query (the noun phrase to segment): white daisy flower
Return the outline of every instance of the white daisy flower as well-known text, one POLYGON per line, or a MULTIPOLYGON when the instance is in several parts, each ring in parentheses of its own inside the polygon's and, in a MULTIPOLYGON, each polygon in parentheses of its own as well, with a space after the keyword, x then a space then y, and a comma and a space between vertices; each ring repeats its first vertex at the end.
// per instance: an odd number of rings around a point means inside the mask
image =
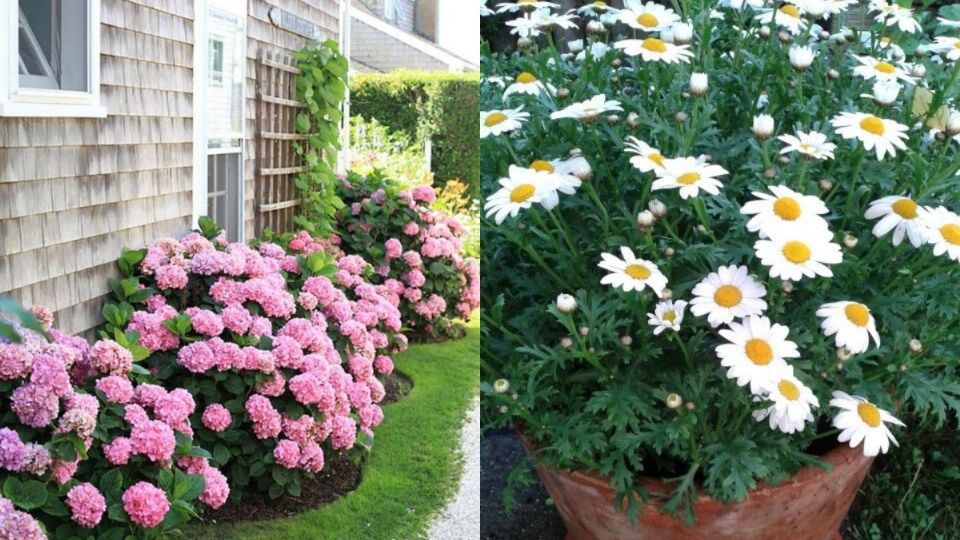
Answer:
POLYGON ((937 256, 945 254, 954 261, 960 261, 960 216, 941 206, 934 209, 923 209, 920 216, 927 242, 933 245, 933 253, 937 256))
POLYGON ((720 0, 719 5, 720 7, 724 7, 740 11, 745 7, 749 7, 756 10, 764 6, 764 0, 720 0))
POLYGON ((835 342, 836 346, 845 348, 852 354, 864 353, 869 347, 871 336, 878 347, 880 343, 875 321, 868 307, 861 303, 848 301, 825 303, 817 310, 816 315, 824 319, 821 326, 826 337, 836 334, 835 342))
POLYGON ((541 29, 550 26, 550 10, 542 9, 529 13, 525 13, 519 18, 508 21, 504 24, 511 27, 510 33, 522 37, 535 37, 541 34, 541 29))
POLYGON ((584 61, 588 53, 593 59, 600 58, 606 55, 606 53, 613 49, 604 42, 599 41, 595 41, 588 47, 578 53, 576 57, 576 61, 584 61))
POLYGON ((841 13, 847 9, 850 4, 845 0, 841 1, 831 0, 790 0, 790 2, 798 7, 801 13, 815 19, 823 18, 828 19, 833 15, 841 13))
POLYGON ((604 94, 598 94, 588 100, 573 104, 561 110, 551 113, 550 118, 554 120, 567 118, 588 121, 593 121, 601 114, 614 111, 623 111, 622 107, 619 101, 613 100, 608 100, 604 94))
POLYGON ((488 198, 484 206, 487 218, 493 216, 495 221, 499 226, 508 217, 515 217, 522 210, 529 209, 534 203, 538 203, 549 193, 556 189, 550 182, 534 170, 511 165, 508 172, 508 177, 498 180, 501 188, 488 198))
POLYGON ((938 17, 938 23, 942 26, 949 28, 960 28, 960 20, 951 20, 944 17, 938 17))
POLYGON ((791 66, 800 71, 806 70, 811 65, 817 54, 813 47, 794 44, 790 48, 788 52, 788 56, 791 66))
POLYGON ((620 10, 618 14, 619 20, 632 28, 648 32, 658 32, 670 27, 675 23, 680 21, 680 18, 673 10, 652 2, 644 3, 640 0, 624 0, 624 9, 620 10))
POLYGON ((651 190, 674 189, 679 189, 680 198, 685 199, 698 196, 701 189, 710 194, 717 195, 722 184, 716 177, 727 175, 728 171, 719 165, 709 164, 705 157, 695 158, 689 156, 664 160, 663 168, 655 171, 657 178, 651 185, 651 190))
POLYGON ((853 69, 854 74, 868 80, 873 79, 880 81, 894 81, 901 80, 912 85, 916 83, 916 79, 901 68, 889 62, 879 60, 870 56, 853 56, 861 64, 853 69))
POLYGON ((947 36, 938 36, 930 47, 930 49, 937 52, 945 55, 948 60, 953 61, 960 59, 960 38, 956 38, 947 36))
POLYGON ((833 420, 833 426, 841 430, 837 440, 842 443, 849 441, 849 446, 853 448, 863 443, 864 455, 870 457, 889 451, 889 442, 898 443, 885 423, 890 423, 905 427, 905 424, 887 412, 859 396, 851 396, 841 391, 834 391, 829 405, 842 409, 833 420))
POLYGON ((631 249, 625 246, 620 248, 622 259, 608 253, 601 253, 602 261, 597 265, 610 273, 601 279, 600 284, 609 285, 615 288, 622 288, 626 293, 634 290, 641 291, 648 285, 657 296, 661 297, 664 289, 667 285, 667 278, 662 274, 654 263, 636 257, 631 249))
POLYGON ((846 139, 859 139, 863 144, 865 149, 869 151, 875 148, 878 160, 882 160, 886 153, 895 158, 896 148, 903 149, 907 148, 904 142, 908 137, 907 133, 908 127, 893 120, 881 118, 867 113, 861 113, 841 112, 830 121, 839 135, 846 139))
POLYGON ((618 13, 619 10, 609 5, 605 2, 601 0, 596 0, 578 8, 576 12, 586 16, 599 16, 606 13, 618 13))
POLYGON ((542 92, 546 92, 551 95, 555 94, 556 88, 552 85, 539 80, 536 76, 529 72, 522 72, 516 76, 516 81, 504 90, 503 98, 506 99, 513 94, 539 95, 542 92))
POLYGON ((497 13, 516 12, 522 10, 547 9, 552 8, 560 8, 559 4, 553 3, 553 2, 533 0, 518 0, 515 2, 504 2, 497 4, 497 13))
POLYGON ((878 238, 886 235, 889 231, 893 230, 892 242, 894 246, 900 245, 905 235, 916 249, 925 244, 924 231, 919 214, 919 206, 911 199, 904 196, 887 196, 871 202, 868 209, 865 213, 865 217, 871 220, 881 218, 873 227, 872 232, 878 238))
POLYGON ((509 77, 499 76, 489 76, 480 79, 484 84, 498 86, 501 88, 506 88, 508 80, 509 81, 513 79, 509 77))
POLYGON ((810 388, 805 385, 794 376, 793 367, 788 365, 775 375, 767 382, 763 384, 764 397, 772 403, 768 408, 753 412, 754 418, 759 422, 769 417, 769 425, 771 429, 775 429, 787 434, 802 432, 807 422, 813 422, 812 408, 818 408, 820 403, 810 388))
POLYGON ((491 10, 487 5, 487 0, 479 0, 479 4, 480 16, 483 17, 494 15, 495 11, 491 10))
POLYGON ((860 97, 872 99, 877 103, 885 106, 892 105, 896 100, 899 94, 902 89, 902 85, 898 82, 894 80, 883 81, 879 80, 872 85, 872 94, 861 94, 860 97))
POLYGON ((480 138, 484 138, 491 135, 496 136, 500 134, 518 129, 529 117, 529 113, 522 112, 523 106, 512 109, 508 109, 485 111, 480 111, 480 138))
POLYGON ((883 0, 874 0, 870 2, 870 12, 877 11, 876 20, 888 26, 892 26, 896 25, 902 32, 911 33, 915 33, 922 30, 921 26, 914 16, 911 8, 905 7, 895 3, 890 4, 883 0))
POLYGON ((822 200, 816 196, 801 194, 785 186, 779 185, 768 188, 773 195, 762 192, 752 192, 756 199, 747 202, 741 208, 741 214, 754 216, 747 223, 747 231, 758 232, 762 238, 766 238, 776 229, 793 227, 804 228, 808 227, 827 228, 827 222, 820 216, 830 212, 822 200))
POLYGON ((653 335, 658 335, 666 330, 679 331, 684 315, 684 313, 687 303, 683 301, 676 301, 669 300, 657 303, 654 312, 648 314, 648 324, 655 327, 653 331, 653 335))
POLYGON ((764 297, 767 289, 750 275, 748 267, 731 265, 719 267, 717 271, 710 273, 691 290, 694 297, 691 301, 691 313, 697 316, 707 315, 709 324, 714 327, 731 322, 736 318, 742 318, 752 315, 760 315, 767 307, 764 297))
POLYGON ((802 14, 799 8, 792 4, 785 4, 776 9, 761 9, 760 13, 757 17, 758 21, 764 24, 774 23, 778 26, 785 27, 791 34, 798 35, 806 29, 808 22, 802 18, 802 14))
POLYGON ((689 49, 689 45, 678 45, 666 42, 657 38, 649 37, 645 39, 626 39, 615 42, 613 47, 623 50, 627 56, 641 56, 643 61, 661 61, 668 64, 679 63, 688 63, 693 54, 689 49))
POLYGON ((628 136, 625 140, 625 148, 628 153, 637 154, 630 158, 630 163, 641 172, 647 172, 660 170, 664 167, 665 159, 658 149, 651 147, 646 143, 632 136, 628 136))
POLYGON ((589 165, 583 157, 577 156, 567 160, 557 159, 551 161, 541 160, 536 160, 531 163, 528 168, 536 172, 540 179, 540 183, 545 183, 552 188, 547 191, 539 202, 545 209, 550 210, 556 207, 559 202, 559 193, 573 195, 583 182, 573 173, 583 168, 584 164, 589 169, 589 165))
POLYGON ((828 266, 842 262, 842 254, 840 246, 832 241, 832 234, 827 228, 811 227, 804 228, 794 227, 784 227, 769 230, 770 238, 759 240, 754 244, 754 249, 762 264, 770 267, 770 275, 784 280, 799 281, 805 276, 811 278, 817 276, 832 277, 832 272, 828 266))
POLYGON ((796 136, 787 134, 776 137, 787 145, 780 152, 780 154, 786 154, 792 152, 797 152, 805 156, 820 160, 833 159, 836 145, 827 141, 827 135, 816 131, 803 132, 799 131, 796 136))
POLYGON ((721 365, 728 368, 726 375, 728 379, 735 379, 738 386, 744 386, 749 383, 751 393, 758 394, 787 366, 785 358, 798 358, 800 354, 795 343, 787 339, 790 330, 785 326, 778 324, 772 324, 768 318, 759 316, 749 316, 740 323, 731 322, 728 329, 723 329, 718 332, 729 342, 716 347, 716 352, 721 361, 721 365))

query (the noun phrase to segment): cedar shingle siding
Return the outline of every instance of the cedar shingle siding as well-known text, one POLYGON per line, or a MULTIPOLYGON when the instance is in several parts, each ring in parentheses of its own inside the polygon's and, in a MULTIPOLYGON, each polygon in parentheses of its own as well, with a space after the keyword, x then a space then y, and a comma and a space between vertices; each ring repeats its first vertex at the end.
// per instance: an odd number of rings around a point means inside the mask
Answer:
MULTIPOLYGON (((140 247, 160 237, 181 235, 190 228, 192 208, 194 3, 190 0, 101 0, 101 102, 107 109, 108 118, 0 118, 0 294, 11 294, 25 305, 42 304, 55 310, 58 328, 71 333, 87 332, 98 324, 108 278, 116 276, 114 262, 123 246, 140 247)), ((273 4, 322 26, 324 37, 338 38, 338 1, 332 0, 249 0, 247 25, 246 186, 245 222, 248 236, 253 233, 253 182, 255 171, 255 134, 254 130, 255 64, 259 47, 291 51, 303 47, 305 39, 271 25, 267 13, 273 4)))

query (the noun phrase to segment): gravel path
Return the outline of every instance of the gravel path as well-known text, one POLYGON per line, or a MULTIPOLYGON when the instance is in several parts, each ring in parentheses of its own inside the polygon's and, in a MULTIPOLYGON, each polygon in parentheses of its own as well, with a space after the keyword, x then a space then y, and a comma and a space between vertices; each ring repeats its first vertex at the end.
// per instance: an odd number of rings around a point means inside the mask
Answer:
POLYGON ((463 460, 463 470, 458 491, 455 497, 434 520, 429 529, 428 536, 430 540, 452 540, 475 539, 480 537, 480 423, 479 399, 477 397, 466 414, 466 418, 461 431, 461 453, 463 460))

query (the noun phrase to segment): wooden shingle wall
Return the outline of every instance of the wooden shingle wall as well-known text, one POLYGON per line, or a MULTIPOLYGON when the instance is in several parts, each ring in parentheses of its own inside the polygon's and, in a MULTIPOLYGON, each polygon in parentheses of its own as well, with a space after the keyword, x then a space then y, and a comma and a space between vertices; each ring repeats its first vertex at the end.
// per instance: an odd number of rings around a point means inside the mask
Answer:
MULTIPOLYGON (((271 23, 268 14, 270 7, 276 6, 320 26, 321 32, 320 41, 327 39, 339 40, 339 2, 334 0, 249 0, 247 24, 246 107, 245 115, 246 129, 245 165, 244 169, 245 183, 245 234, 248 239, 257 235, 254 208, 255 182, 256 133, 256 65, 259 52, 264 49, 274 54, 290 54, 303 48, 307 42, 306 38, 275 26, 271 23)), ((295 118, 291 116, 283 120, 292 126, 295 118)))
POLYGON ((190 226, 192 179, 192 73, 193 3, 189 0, 101 0, 101 98, 109 117, 102 119, 0 118, 0 294, 10 293, 26 305, 41 304, 54 309, 58 328, 71 333, 85 332, 97 325, 108 278, 117 274, 113 263, 123 246, 140 247, 158 237, 182 235, 190 226))

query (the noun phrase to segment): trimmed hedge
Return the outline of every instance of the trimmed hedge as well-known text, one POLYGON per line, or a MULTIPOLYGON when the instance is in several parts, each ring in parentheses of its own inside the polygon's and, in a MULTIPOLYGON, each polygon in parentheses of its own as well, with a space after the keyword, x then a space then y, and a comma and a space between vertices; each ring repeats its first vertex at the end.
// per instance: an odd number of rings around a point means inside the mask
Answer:
POLYGON ((479 73, 460 74, 403 70, 398 70, 387 74, 357 74, 350 77, 351 113, 369 120, 373 118, 393 130, 402 130, 420 142, 430 138, 433 142, 432 169, 438 181, 458 178, 471 185, 472 195, 476 196, 479 184, 479 73))

